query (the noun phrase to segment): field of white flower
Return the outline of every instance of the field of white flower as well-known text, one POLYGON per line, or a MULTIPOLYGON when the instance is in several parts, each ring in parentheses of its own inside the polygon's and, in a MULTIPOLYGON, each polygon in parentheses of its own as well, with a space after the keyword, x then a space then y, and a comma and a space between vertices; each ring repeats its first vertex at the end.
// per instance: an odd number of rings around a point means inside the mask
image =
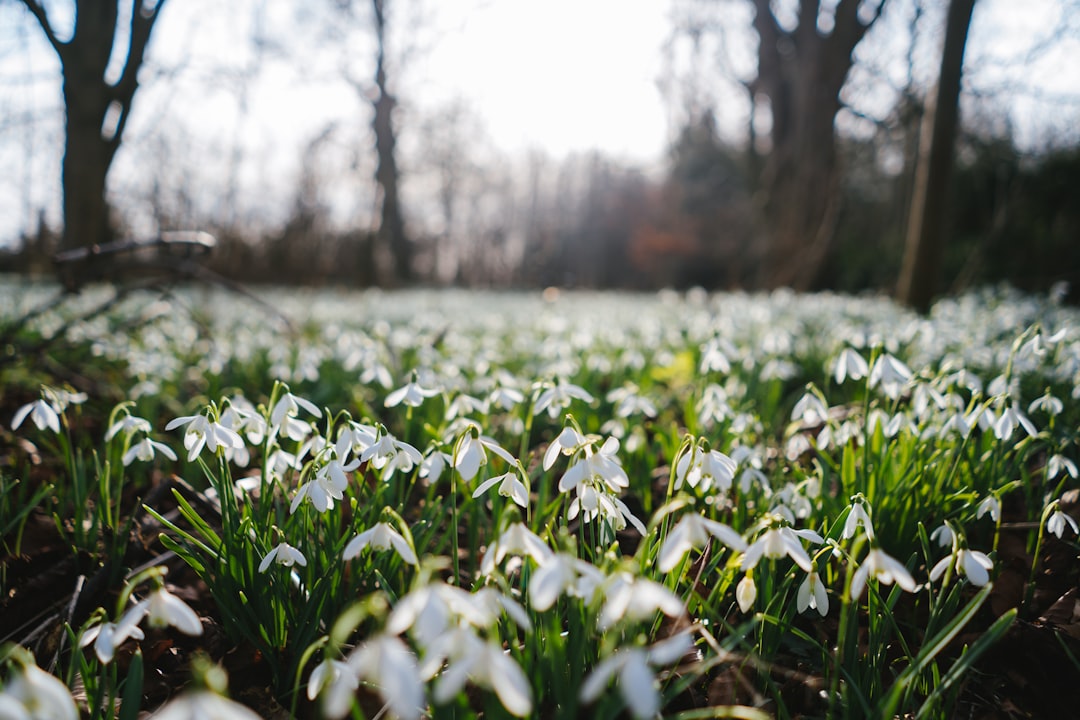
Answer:
POLYGON ((159 717, 591 717, 846 717, 1067 716, 1078 700, 1077 446, 1080 441, 1080 313, 1053 301, 999 290, 939 302, 929 318, 914 315, 881 298, 779 293, 768 295, 270 291, 249 296, 199 289, 120 294, 103 287, 69 298, 50 286, 0 283, 0 552, 0 718, 131 718, 160 709, 159 717))

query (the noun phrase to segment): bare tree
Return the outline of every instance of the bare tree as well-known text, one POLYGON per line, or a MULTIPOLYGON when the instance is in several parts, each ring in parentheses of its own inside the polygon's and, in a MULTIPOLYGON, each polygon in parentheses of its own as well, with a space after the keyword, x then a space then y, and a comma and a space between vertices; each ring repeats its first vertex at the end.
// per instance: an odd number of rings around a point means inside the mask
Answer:
POLYGON ((772 120, 769 135, 771 151, 766 160, 759 189, 768 242, 761 280, 768 287, 788 285, 804 289, 813 284, 829 249, 838 212, 839 177, 834 121, 842 105, 840 93, 852 66, 854 49, 881 15, 887 0, 874 3, 857 0, 839 0, 828 14, 820 0, 801 0, 782 23, 769 0, 753 0, 755 15, 753 24, 759 38, 757 76, 746 85, 756 105, 766 101, 772 120))
POLYGON ((897 298, 923 312, 928 311, 939 282, 942 243, 950 180, 952 173, 964 52, 973 11, 976 0, 950 0, 947 17, 938 84, 931 103, 924 117, 903 263, 897 289, 897 298))
POLYGON ((44 3, 39 0, 21 0, 41 27, 46 38, 59 57, 63 75, 63 93, 65 109, 65 150, 62 166, 63 207, 64 223, 62 242, 64 247, 99 244, 109 239, 112 233, 109 203, 106 194, 106 181, 109 169, 122 140, 138 84, 137 78, 151 34, 166 0, 132 0, 122 13, 118 0, 74 0, 74 24, 70 39, 59 38, 44 3), (109 67, 118 42, 124 43, 119 56, 123 58, 122 68, 115 80, 110 77, 109 67))

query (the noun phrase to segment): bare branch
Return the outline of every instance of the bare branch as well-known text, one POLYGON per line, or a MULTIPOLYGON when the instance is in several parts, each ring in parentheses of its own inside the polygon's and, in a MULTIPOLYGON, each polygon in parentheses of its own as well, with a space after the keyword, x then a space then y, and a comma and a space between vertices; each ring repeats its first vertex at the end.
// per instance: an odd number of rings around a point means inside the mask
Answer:
POLYGON ((43 6, 38 0, 21 0, 26 7, 36 19, 41 27, 47 39, 58 55, 63 55, 65 44, 58 39, 51 25, 51 23, 43 6))

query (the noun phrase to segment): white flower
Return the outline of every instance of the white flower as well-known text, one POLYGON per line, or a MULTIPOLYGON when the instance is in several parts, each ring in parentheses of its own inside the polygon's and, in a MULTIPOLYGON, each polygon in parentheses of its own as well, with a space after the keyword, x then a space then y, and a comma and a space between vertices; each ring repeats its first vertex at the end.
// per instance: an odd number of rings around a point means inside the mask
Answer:
POLYGON ((559 482, 559 492, 565 492, 590 480, 596 480, 604 483, 613 493, 629 486, 629 480, 616 454, 619 448, 618 438, 609 437, 597 452, 592 452, 593 444, 584 445, 584 456, 568 469, 559 482))
POLYGON ((872 539, 874 538, 874 532, 871 519, 864 503, 857 500, 850 505, 850 509, 846 519, 842 535, 843 539, 850 539, 855 535, 860 525, 862 526, 867 536, 872 539))
POLYGON ((716 450, 706 451, 700 448, 694 448, 681 456, 676 466, 675 489, 681 489, 684 483, 696 488, 700 484, 703 491, 709 491, 715 483, 721 493, 729 490, 733 482, 737 464, 732 458, 716 450))
POLYGON ((898 398, 902 389, 911 378, 913 374, 906 364, 888 353, 882 353, 875 362, 870 372, 868 384, 872 388, 881 385, 887 397, 894 400, 898 398))
POLYGON ((308 682, 307 695, 310 701, 322 695, 322 709, 325 716, 331 720, 338 720, 346 716, 352 705, 354 694, 359 686, 359 679, 353 667, 344 661, 327 658, 313 670, 308 682))
POLYGON ((1028 408, 1028 413, 1033 413, 1038 410, 1046 412, 1049 416, 1054 417, 1060 414, 1064 408, 1062 401, 1053 395, 1047 393, 1031 402, 1028 408))
POLYGON ((567 425, 549 445, 544 455, 543 462, 543 468, 546 472, 553 466, 559 454, 571 455, 586 443, 586 438, 571 425, 567 425))
POLYGON ((797 402, 794 407, 791 414, 791 420, 801 420, 804 425, 815 426, 825 423, 828 418, 828 409, 822 400, 812 391, 807 390, 797 402))
POLYGON ((258 715, 247 707, 212 692, 203 690, 187 693, 170 702, 153 716, 154 720, 260 720, 258 715))
POLYGON ((596 593, 606 579, 602 572, 588 562, 564 553, 558 553, 544 561, 532 574, 529 581, 528 592, 534 609, 543 612, 551 608, 560 595, 567 594, 581 599, 587 604, 591 603, 596 593))
POLYGON ((516 460, 493 439, 479 434, 473 426, 463 434, 456 449, 454 460, 454 466, 464 480, 471 480, 477 473, 480 467, 487 463, 486 450, 489 450, 511 465, 515 464, 516 460))
POLYGON ((685 514, 666 538, 659 551, 657 569, 663 573, 671 572, 690 549, 703 547, 709 540, 710 536, 714 537, 731 549, 737 551, 744 551, 747 546, 746 542, 735 530, 720 522, 708 519, 695 512, 690 512, 685 514))
POLYGON ((295 564, 305 568, 307 561, 303 554, 296 548, 290 545, 286 542, 282 541, 268 552, 261 561, 258 569, 260 573, 266 572, 274 562, 285 567, 291 567, 295 564))
POLYGON ((602 632, 608 630, 616 623, 625 619, 634 622, 652 619, 659 610, 669 617, 678 617, 686 611, 683 601, 668 588, 654 581, 634 576, 627 572, 617 572, 606 580, 600 589, 605 597, 605 601, 598 618, 597 628, 602 632))
POLYGON ((384 406, 388 408, 394 407, 403 403, 408 406, 413 407, 418 407, 423 404, 425 399, 440 394, 440 390, 421 387, 415 379, 404 386, 389 393, 384 402, 384 406))
POLYGON ((122 431, 126 433, 134 433, 139 431, 147 433, 151 432, 152 428, 151 424, 143 418, 125 414, 122 418, 113 424, 107 431, 105 435, 106 442, 110 440, 122 431))
POLYGON ((13 417, 11 427, 13 431, 17 429, 29 415, 39 430, 49 429, 58 435, 60 431, 59 414, 52 404, 44 399, 39 399, 19 408, 13 417))
POLYGON ((999 522, 1001 510, 1000 502, 997 497, 993 495, 989 495, 981 501, 976 510, 976 518, 981 519, 984 515, 989 514, 991 518, 994 522, 999 522))
POLYGON ((398 637, 383 633, 362 644, 351 652, 346 662, 358 679, 365 679, 373 683, 393 714, 404 720, 420 718, 426 706, 424 688, 414 655, 398 637))
POLYGON ((552 551, 542 539, 518 521, 508 526, 498 538, 489 545, 481 565, 481 574, 490 575, 494 570, 495 566, 502 562, 506 555, 523 556, 531 557, 538 565, 542 565, 551 559, 553 555, 552 551))
POLYGON ((954 532, 948 524, 943 524, 932 532, 929 538, 931 542, 935 542, 941 547, 949 547, 955 544, 956 537, 954 532))
POLYGON ((1050 479, 1056 479, 1063 471, 1068 473, 1068 475, 1074 479, 1080 477, 1077 466, 1072 460, 1059 454, 1054 454, 1049 459, 1046 466, 1047 477, 1050 479))
POLYGON ((496 644, 484 641, 467 629, 459 627, 439 638, 438 642, 429 647, 425 665, 434 666, 433 660, 447 658, 448 664, 434 687, 433 700, 442 705, 457 696, 469 681, 479 686, 491 688, 507 711, 513 715, 523 718, 532 711, 532 691, 528 680, 521 668, 496 644))
POLYGON ((743 570, 751 569, 757 565, 761 557, 778 558, 788 555, 801 568, 807 572, 812 572, 812 564, 809 556, 798 539, 802 537, 817 542, 822 542, 821 538, 815 532, 806 530, 796 531, 787 527, 768 529, 753 543, 746 550, 741 566, 743 570))
POLYGON ((15 672, 0 689, 0 716, 6 720, 79 720, 79 712, 66 685, 58 678, 32 664, 28 664, 15 672))
POLYGON ((1046 528, 1048 532, 1057 536, 1059 539, 1063 537, 1066 525, 1072 528, 1074 534, 1080 534, 1077 522, 1070 516, 1057 509, 1047 520, 1046 528))
POLYGON ((322 413, 319 408, 309 401, 286 391, 279 399, 271 412, 270 421, 273 426, 280 427, 287 418, 297 416, 301 408, 317 418, 322 418, 322 413))
POLYGON ((474 412, 486 413, 487 407, 485 401, 464 393, 459 393, 448 403, 444 417, 449 421, 461 416, 467 416, 474 412))
POLYGON ((847 378, 854 380, 859 380, 865 377, 868 373, 868 366, 866 360, 857 352, 851 348, 844 348, 841 352, 836 362, 834 370, 834 374, 837 384, 843 384, 847 378))
POLYGON ((477 487, 473 493, 472 497, 477 498, 497 484, 499 496, 507 497, 522 508, 528 507, 528 488, 519 480, 517 471, 513 470, 504 474, 490 478, 477 487))
POLYGON ((852 578, 850 593, 853 599, 860 598, 868 577, 874 577, 881 583, 890 584, 894 582, 908 593, 917 591, 917 585, 904 565, 878 548, 872 548, 852 578))
POLYGON ((537 399, 532 414, 537 415, 546 410, 551 418, 556 418, 563 409, 569 406, 573 399, 578 399, 591 404, 595 399, 586 391, 580 387, 561 380, 543 392, 537 399))
POLYGON ((524 397, 521 392, 513 388, 500 385, 491 391, 487 399, 489 403, 500 407, 505 411, 511 411, 519 404, 524 401, 524 397))
POLYGON ((1029 436, 1033 437, 1037 435, 1038 431, 1028 417, 1014 405, 1011 405, 1003 411, 994 424, 994 433, 997 438, 1002 441, 1009 439, 1019 424, 1029 436))
POLYGON ((829 604, 828 595, 819 575, 816 571, 810 571, 800 586, 797 592, 796 603, 797 611, 801 613, 809 609, 816 609, 823 618, 828 614, 829 604))
POLYGON ((171 460, 176 461, 177 457, 172 449, 166 445, 162 443, 154 441, 149 438, 144 438, 133 445, 132 445, 122 458, 123 465, 128 466, 136 459, 145 462, 151 461, 155 456, 155 452, 159 452, 171 460))
POLYGON ((392 549, 408 564, 418 565, 418 560, 416 554, 402 535, 392 526, 384 522, 380 522, 353 538, 345 547, 343 555, 344 560, 350 560, 358 556, 363 549, 369 546, 374 549, 384 551, 392 549))
POLYGON ((185 447, 188 451, 188 462, 194 461, 205 445, 213 453, 217 452, 218 448, 243 448, 243 440, 236 432, 218 423, 208 420, 206 416, 201 414, 192 416, 183 416, 170 421, 166 426, 166 431, 185 425, 188 425, 184 438, 185 447))
POLYGON ((452 458, 449 454, 436 449, 431 451, 421 462, 419 473, 419 477, 426 479, 429 484, 437 482, 445 468, 452 462, 452 458))
POLYGON ((95 653, 101 662, 107 664, 114 658, 116 649, 130 638, 141 640, 146 636, 138 626, 145 614, 145 609, 137 613, 129 611, 116 623, 108 622, 89 628, 80 639, 80 647, 85 647, 93 641, 95 653))
POLYGON ((989 573, 993 568, 993 561, 984 553, 960 548, 955 553, 945 557, 932 568, 929 574, 930 581, 936 581, 940 578, 951 563, 955 562, 956 571, 966 577, 973 585, 984 586, 990 579, 989 573))
POLYGON ((195 636, 203 635, 203 626, 198 616, 183 600, 169 592, 163 586, 152 592, 146 599, 136 604, 128 613, 139 613, 141 618, 143 612, 151 627, 156 628, 171 626, 188 635, 195 636))
POLYGON ((617 678, 619 690, 628 709, 635 718, 652 718, 658 715, 661 705, 661 698, 651 666, 669 665, 680 659, 693 648, 693 642, 688 633, 680 633, 657 643, 648 648, 622 648, 600 662, 585 680, 581 687, 579 696, 582 702, 590 703, 599 698, 613 677, 617 678))
POLYGON ((757 588, 751 574, 747 572, 737 586, 735 596, 741 612, 746 613, 752 608, 757 596, 757 588))

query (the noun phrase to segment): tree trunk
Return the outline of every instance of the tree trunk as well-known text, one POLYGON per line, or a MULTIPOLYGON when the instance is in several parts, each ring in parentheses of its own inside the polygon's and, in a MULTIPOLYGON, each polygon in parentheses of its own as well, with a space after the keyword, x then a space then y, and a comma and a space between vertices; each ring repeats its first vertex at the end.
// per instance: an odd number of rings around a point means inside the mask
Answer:
POLYGON ((106 80, 106 70, 113 55, 119 21, 118 0, 75 0, 72 37, 64 42, 57 37, 44 4, 39 0, 21 0, 35 18, 61 62, 65 111, 65 152, 62 165, 64 227, 61 246, 65 248, 100 244, 110 239, 112 232, 109 204, 106 193, 106 179, 112 161, 121 142, 137 87, 137 77, 153 27, 166 0, 152 2, 133 2, 129 26, 120 34, 126 41, 123 69, 115 83, 106 80))
POLYGON ((388 249, 393 260, 394 281, 407 284, 412 278, 412 247, 406 234, 399 194, 399 173, 396 161, 396 137, 393 121, 393 112, 397 101, 388 90, 385 66, 385 45, 386 35, 385 0, 373 0, 377 49, 375 82, 377 94, 373 100, 374 116, 372 126, 375 134, 377 159, 376 180, 382 192, 380 225, 375 236, 382 247, 388 249))
POLYGON ((759 272, 760 282, 767 287, 791 286, 805 290, 813 285, 830 251, 838 209, 839 171, 833 122, 841 106, 840 91, 853 63, 852 52, 885 8, 883 0, 866 19, 859 19, 860 0, 839 0, 833 12, 833 29, 826 33, 818 29, 819 0, 803 0, 799 6, 799 22, 793 30, 783 30, 772 13, 769 0, 753 0, 756 11, 754 25, 759 36, 758 77, 748 86, 755 97, 767 97, 772 116, 771 150, 764 167, 759 188, 759 205, 765 230, 765 244, 759 272))
POLYGON ((950 181, 952 173, 964 52, 975 0, 951 0, 949 4, 938 86, 923 121, 903 264, 897 288, 898 299, 923 313, 928 312, 938 287, 950 181))

